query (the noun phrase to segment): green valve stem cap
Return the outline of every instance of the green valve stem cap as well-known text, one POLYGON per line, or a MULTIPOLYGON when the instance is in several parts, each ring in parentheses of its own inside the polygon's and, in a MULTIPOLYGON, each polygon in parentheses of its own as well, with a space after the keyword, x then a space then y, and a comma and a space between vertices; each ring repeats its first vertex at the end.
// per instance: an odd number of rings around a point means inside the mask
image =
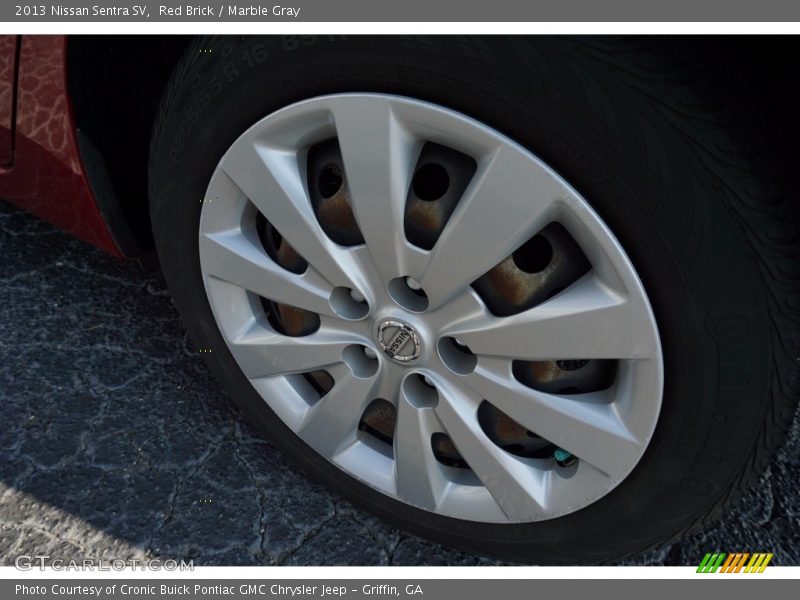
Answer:
POLYGON ((569 452, 561 448, 557 448, 554 452, 554 457, 558 465, 562 467, 568 467, 574 464, 578 459, 569 452))

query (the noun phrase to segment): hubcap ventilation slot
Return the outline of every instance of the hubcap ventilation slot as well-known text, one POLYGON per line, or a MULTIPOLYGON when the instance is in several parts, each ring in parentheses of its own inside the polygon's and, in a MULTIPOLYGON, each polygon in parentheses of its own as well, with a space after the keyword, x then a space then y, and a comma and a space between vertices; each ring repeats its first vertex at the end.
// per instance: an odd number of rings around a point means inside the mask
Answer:
POLYGON ((407 198, 405 210, 405 234, 409 242, 428 251, 433 248, 474 174, 477 166, 474 159, 460 152, 432 142, 427 142, 423 146, 415 168, 407 198))

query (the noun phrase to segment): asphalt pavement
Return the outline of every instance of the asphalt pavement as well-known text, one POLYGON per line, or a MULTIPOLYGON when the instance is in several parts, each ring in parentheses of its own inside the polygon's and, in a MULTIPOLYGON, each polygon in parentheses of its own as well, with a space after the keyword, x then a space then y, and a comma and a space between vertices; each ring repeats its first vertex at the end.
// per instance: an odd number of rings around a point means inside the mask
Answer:
MULTIPOLYGON (((280 453, 240 421, 220 385, 212 378, 182 327, 160 274, 143 271, 136 262, 117 260, 0 201, 0 564, 12 564, 19 554, 46 554, 69 561, 87 558, 126 559, 156 557, 193 560, 195 565, 299 564, 304 565, 485 565, 495 561, 440 547, 389 527, 294 471, 280 453)), ((733 507, 717 526, 673 545, 648 552, 627 564, 697 564, 706 551, 773 551, 775 564, 800 564, 800 428, 797 416, 790 437, 756 487, 733 507)))

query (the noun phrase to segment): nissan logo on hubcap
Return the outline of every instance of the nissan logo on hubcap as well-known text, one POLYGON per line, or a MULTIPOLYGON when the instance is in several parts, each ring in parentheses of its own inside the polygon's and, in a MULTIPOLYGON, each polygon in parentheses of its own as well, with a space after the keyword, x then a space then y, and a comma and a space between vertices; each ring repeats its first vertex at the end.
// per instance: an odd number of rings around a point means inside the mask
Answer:
POLYGON ((414 329, 404 323, 396 321, 385 321, 380 326, 378 331, 377 340, 379 345, 386 355, 397 361, 404 362, 410 361, 418 357, 421 350, 420 341, 414 329))

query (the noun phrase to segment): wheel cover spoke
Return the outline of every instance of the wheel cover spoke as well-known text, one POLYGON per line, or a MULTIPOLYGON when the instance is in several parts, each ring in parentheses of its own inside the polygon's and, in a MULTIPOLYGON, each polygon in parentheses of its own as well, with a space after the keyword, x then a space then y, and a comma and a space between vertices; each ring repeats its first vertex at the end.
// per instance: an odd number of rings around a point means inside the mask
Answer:
POLYGON ((513 316, 499 318, 486 313, 448 328, 446 333, 462 340, 476 354, 483 355, 504 356, 527 360, 571 359, 579 356, 586 359, 598 358, 631 359, 654 358, 658 350, 658 339, 652 335, 647 306, 631 298, 622 296, 604 285, 597 277, 588 275, 557 296, 531 309, 513 316))
POLYGON ((202 236, 200 243, 200 250, 207 274, 239 286, 273 301, 288 304, 314 312, 334 316, 329 300, 332 290, 331 286, 312 271, 307 271, 301 275, 292 273, 277 265, 263 250, 258 248, 239 231, 229 232, 202 236))
POLYGON ((253 329, 230 343, 230 348, 240 366, 249 378, 258 378, 293 373, 306 372, 337 364, 342 361, 345 348, 352 343, 361 339, 334 331, 321 331, 305 337, 290 337, 267 330, 257 324, 253 329))
POLYGON ((437 409, 437 413, 457 448, 480 480, 486 487, 509 519, 516 521, 534 521, 543 512, 545 501, 545 474, 530 467, 496 446, 481 430, 475 417, 480 397, 464 387, 445 386, 444 399, 437 409))
POLYGON ((341 450, 356 440, 360 416, 364 411, 375 385, 374 378, 361 378, 348 371, 318 402, 307 410, 297 433, 317 451, 332 460, 341 450))
POLYGON ((270 220, 275 227, 303 257, 312 257, 309 262, 333 285, 347 285, 356 289, 362 289, 366 287, 357 262, 353 260, 349 253, 328 239, 316 219, 305 189, 300 171, 297 153, 267 146, 246 135, 232 147, 220 163, 221 168, 253 203, 264 213, 268 213, 270 220))
POLYGON ((447 480, 442 472, 442 468, 435 458, 430 443, 431 435, 443 429, 435 413, 431 408, 419 410, 410 404, 407 397, 401 393, 398 409, 395 437, 395 474, 398 495, 409 503, 434 511, 447 485, 447 480))
POLYGON ((612 404, 607 404, 600 393, 583 395, 578 397, 558 396, 531 389, 509 376, 498 375, 496 371, 479 367, 475 372, 465 378, 466 383, 482 398, 491 398, 494 405, 528 429, 595 466, 608 475, 618 476, 637 461, 641 449, 641 444, 620 418, 612 404))
POLYGON ((418 265, 424 264, 426 257, 407 242, 403 230, 405 200, 418 150, 418 145, 394 114, 390 102, 376 102, 370 99, 363 99, 336 107, 333 114, 350 192, 350 200, 354 214, 376 267, 384 282, 405 275, 418 275, 418 265))
POLYGON ((512 250, 545 225, 556 213, 555 203, 565 192, 564 188, 549 172, 539 169, 531 169, 531 158, 515 148, 505 145, 499 147, 492 155, 486 158, 438 241, 422 281, 434 307, 459 292, 506 257, 512 250))

